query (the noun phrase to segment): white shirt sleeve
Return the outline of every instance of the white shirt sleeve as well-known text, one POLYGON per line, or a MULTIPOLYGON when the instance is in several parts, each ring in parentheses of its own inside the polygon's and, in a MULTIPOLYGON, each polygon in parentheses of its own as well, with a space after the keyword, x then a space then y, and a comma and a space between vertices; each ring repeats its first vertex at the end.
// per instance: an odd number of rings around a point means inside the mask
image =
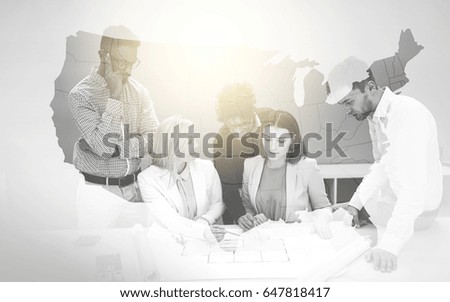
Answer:
POLYGON ((212 162, 208 161, 207 160, 205 168, 206 166, 207 170, 205 172, 207 176, 207 189, 209 208, 207 212, 201 216, 209 222, 210 226, 213 224, 221 217, 225 210, 225 205, 222 199, 222 189, 220 179, 218 174, 212 162))
POLYGON ((387 127, 384 131, 388 138, 388 145, 385 153, 381 156, 380 161, 372 166, 370 172, 364 179, 351 201, 350 205, 360 209, 369 199, 374 198, 381 188, 389 186, 397 198, 391 217, 387 223, 386 230, 379 240, 376 246, 397 255, 403 245, 413 234, 415 219, 423 212, 426 195, 423 184, 427 181, 427 162, 429 158, 427 143, 427 138, 430 134, 430 122, 427 114, 420 110, 415 106, 410 106, 390 119, 387 127))
POLYGON ((427 195, 424 185, 429 177, 427 167, 431 154, 428 154, 428 148, 427 139, 430 134, 430 122, 427 115, 420 111, 412 110, 403 111, 401 116, 397 116, 396 119, 391 121, 392 125, 388 131, 390 145, 384 159, 384 169, 388 177, 390 186, 397 198, 391 217, 387 223, 386 230, 378 242, 378 247, 397 255, 404 244, 412 235, 414 231, 414 223, 416 219, 423 211, 427 195))

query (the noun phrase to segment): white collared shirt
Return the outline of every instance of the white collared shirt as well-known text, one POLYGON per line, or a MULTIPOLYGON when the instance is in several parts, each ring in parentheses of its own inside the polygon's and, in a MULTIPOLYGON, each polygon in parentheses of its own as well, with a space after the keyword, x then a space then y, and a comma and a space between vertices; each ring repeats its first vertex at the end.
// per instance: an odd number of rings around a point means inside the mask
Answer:
POLYGON ((190 169, 188 163, 181 173, 177 175, 176 180, 176 184, 181 197, 183 202, 184 208, 180 215, 189 219, 193 219, 196 218, 197 208, 195 193, 194 187, 192 182, 192 178, 190 174, 190 169))
POLYGON ((397 255, 403 245, 413 235, 415 219, 423 212, 436 210, 439 206, 442 198, 442 190, 443 182, 438 143, 436 123, 428 109, 415 99, 405 96, 395 94, 386 87, 383 95, 372 117, 368 118, 375 162, 370 168, 370 172, 364 179, 349 204, 360 210, 364 205, 372 217, 366 204, 370 201, 375 201, 376 206, 390 209, 385 232, 378 241, 377 247, 381 248, 397 255))
POLYGON ((149 134, 155 132, 159 124, 148 90, 141 84, 134 79, 130 77, 124 85, 120 100, 112 99, 106 81, 98 72, 98 67, 94 67, 90 74, 78 83, 71 91, 68 97, 70 110, 86 146, 82 144, 80 140, 74 144, 73 163, 77 169, 83 172, 103 177, 121 177, 132 174, 138 170, 143 156, 148 150, 148 143, 149 134), (128 126, 128 140, 125 134, 125 126, 128 126), (115 155, 116 145, 119 152, 115 155))

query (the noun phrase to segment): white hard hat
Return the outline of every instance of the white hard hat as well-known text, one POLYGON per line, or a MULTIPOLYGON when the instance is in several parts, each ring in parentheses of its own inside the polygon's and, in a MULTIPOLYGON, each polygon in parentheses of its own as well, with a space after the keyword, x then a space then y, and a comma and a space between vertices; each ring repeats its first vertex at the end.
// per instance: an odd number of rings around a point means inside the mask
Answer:
POLYGON ((118 40, 125 40, 140 41, 140 39, 128 28, 122 25, 117 25, 115 26, 111 26, 105 29, 103 33, 103 36, 118 40))
POLYGON ((328 82, 329 91, 328 96, 326 102, 330 104, 334 104, 338 102, 344 98, 352 89, 352 84, 355 82, 359 82, 365 79, 369 76, 368 72, 369 66, 363 61, 355 57, 349 57, 342 62, 337 65, 331 70, 329 74, 327 84, 328 82))

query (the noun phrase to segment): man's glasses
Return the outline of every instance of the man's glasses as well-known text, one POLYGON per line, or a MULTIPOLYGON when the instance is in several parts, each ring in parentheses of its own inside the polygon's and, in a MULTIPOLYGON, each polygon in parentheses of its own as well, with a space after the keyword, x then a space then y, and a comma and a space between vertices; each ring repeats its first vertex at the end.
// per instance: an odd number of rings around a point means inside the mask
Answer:
POLYGON ((120 60, 116 58, 111 56, 111 59, 115 61, 117 64, 119 69, 125 69, 126 67, 131 65, 132 69, 134 69, 138 67, 140 63, 140 61, 141 60, 137 59, 133 62, 130 62, 126 60, 120 60))

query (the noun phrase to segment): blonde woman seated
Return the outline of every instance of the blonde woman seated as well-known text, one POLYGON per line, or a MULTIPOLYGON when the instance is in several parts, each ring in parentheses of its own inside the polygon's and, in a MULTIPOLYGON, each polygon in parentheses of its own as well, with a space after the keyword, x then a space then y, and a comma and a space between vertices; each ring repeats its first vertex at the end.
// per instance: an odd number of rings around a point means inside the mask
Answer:
POLYGON ((138 179, 142 197, 145 203, 149 203, 151 213, 155 220, 173 232, 188 237, 206 239, 210 241, 222 240, 225 232, 222 226, 213 225, 221 216, 225 209, 222 199, 222 191, 219 177, 211 161, 192 157, 195 148, 193 137, 186 138, 189 127, 194 125, 190 121, 176 117, 166 119, 160 124, 153 141, 153 156, 152 165, 140 174, 138 179))
POLYGON ((331 234, 328 224, 331 219, 331 211, 330 204, 325 191, 324 183, 317 165, 316 160, 305 157, 301 145, 301 137, 297 122, 293 116, 287 112, 274 110, 267 120, 262 122, 265 126, 261 129, 262 143, 262 156, 246 159, 244 165, 242 197, 246 213, 238 219, 238 223, 241 228, 248 230, 270 219, 276 221, 280 219, 286 222, 292 222, 299 221, 297 211, 314 211, 312 215, 316 232, 323 238, 330 238, 331 234))

